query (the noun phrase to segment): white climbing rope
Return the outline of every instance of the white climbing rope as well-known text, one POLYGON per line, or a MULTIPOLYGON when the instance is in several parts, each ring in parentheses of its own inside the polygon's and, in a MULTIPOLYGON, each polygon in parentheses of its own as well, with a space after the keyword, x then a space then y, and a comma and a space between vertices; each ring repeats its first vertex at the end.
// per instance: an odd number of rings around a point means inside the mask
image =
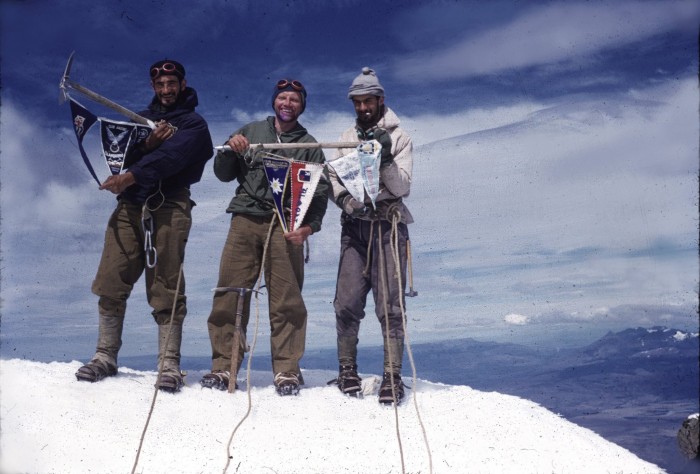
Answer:
POLYGON ((223 470, 223 474, 226 474, 233 457, 231 451, 233 444, 233 439, 238 429, 248 417, 252 410, 251 383, 250 377, 252 360, 257 340, 259 321, 259 303, 258 296, 263 277, 267 252, 272 233, 276 220, 273 215, 264 246, 262 255, 260 271, 256 284, 255 296, 256 302, 255 306, 256 310, 255 325, 252 343, 250 349, 247 364, 247 374, 246 379, 247 391, 247 410, 243 416, 236 425, 232 431, 227 444, 226 453, 226 463, 223 470))

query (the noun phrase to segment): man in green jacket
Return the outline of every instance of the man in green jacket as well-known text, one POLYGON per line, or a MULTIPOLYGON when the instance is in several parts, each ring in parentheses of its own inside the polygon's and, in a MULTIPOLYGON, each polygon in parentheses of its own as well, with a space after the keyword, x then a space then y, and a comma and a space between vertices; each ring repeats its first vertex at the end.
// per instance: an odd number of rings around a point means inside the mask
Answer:
MULTIPOLYGON (((246 125, 232 134, 226 144, 232 149, 219 151, 215 158, 214 171, 218 179, 225 182, 237 180, 238 186, 227 210, 233 217, 221 257, 218 286, 252 289, 260 273, 268 228, 273 227, 265 258, 265 284, 268 292, 272 365, 276 390, 281 395, 295 395, 303 383, 299 363, 305 348, 307 311, 301 294, 304 274, 303 244, 311 234, 319 231, 327 205, 328 183, 322 178, 315 191, 309 208, 301 225, 291 232, 284 232, 275 215, 275 206, 263 163, 248 153, 250 143, 315 143, 316 141, 297 120, 306 107, 307 91, 298 80, 281 79, 273 87, 272 104, 275 115, 246 125)), ((212 351, 212 371, 204 376, 200 382, 203 387, 225 390, 229 383, 235 324, 235 316, 239 293, 234 291, 219 291, 214 294, 212 311, 208 319, 208 327, 212 351)), ((325 159, 321 148, 270 150, 271 153, 298 161, 324 163, 325 159)), ((249 320, 250 293, 247 293, 241 325, 244 334, 249 320)), ((245 342, 239 347, 238 368, 243 358, 245 342)), ((284 207, 289 208, 288 190, 284 207)))

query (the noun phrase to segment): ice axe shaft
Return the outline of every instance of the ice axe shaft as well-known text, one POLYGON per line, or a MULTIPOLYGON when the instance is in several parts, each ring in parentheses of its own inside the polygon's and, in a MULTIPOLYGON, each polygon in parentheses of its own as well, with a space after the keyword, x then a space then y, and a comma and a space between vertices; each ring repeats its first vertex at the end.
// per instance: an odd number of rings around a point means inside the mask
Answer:
POLYGON ((413 285, 412 255, 410 239, 409 241, 408 238, 406 242, 407 246, 407 259, 409 279, 409 290, 406 294, 406 296, 413 297, 417 296, 418 292, 414 290, 413 285))
MULTIPOLYGON (((262 149, 307 149, 330 148, 355 148, 360 144, 356 142, 324 142, 320 143, 265 143, 249 144, 249 150, 262 149)), ((231 147, 227 145, 213 147, 217 150, 226 151, 232 151, 231 147)))
POLYGON ((71 80, 69 76, 74 54, 74 51, 69 58, 59 86, 61 90, 60 102, 66 101, 67 95, 66 89, 69 88, 86 96, 92 100, 105 106, 129 118, 135 122, 140 124, 150 126, 153 130, 155 126, 154 122, 116 103, 93 91, 71 80))
POLYGON ((239 358, 239 351, 242 344, 242 318, 245 301, 245 297, 248 292, 254 292, 255 290, 246 288, 232 287, 217 287, 212 291, 223 292, 234 292, 238 293, 237 306, 234 329, 231 357, 230 373, 228 389, 229 394, 235 392, 239 358))

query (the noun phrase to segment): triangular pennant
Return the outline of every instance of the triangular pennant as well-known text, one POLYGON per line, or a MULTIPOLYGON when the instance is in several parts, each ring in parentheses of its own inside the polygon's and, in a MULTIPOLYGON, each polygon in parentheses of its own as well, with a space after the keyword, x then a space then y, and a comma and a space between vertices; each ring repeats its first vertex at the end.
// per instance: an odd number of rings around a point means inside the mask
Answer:
POLYGON ((84 162, 90 173, 97 183, 101 185, 89 160, 83 146, 83 140, 85 135, 98 119, 98 117, 93 114, 71 97, 69 97, 74 130, 76 135, 80 152, 84 162))
POLYGON ((323 164, 297 161, 292 161, 291 166, 291 206, 290 231, 296 230, 302 223, 305 215, 309 207, 315 191, 324 169, 323 164))
POLYGON ((372 206, 376 210, 375 200, 379 193, 379 180, 380 176, 379 169, 380 162, 379 157, 381 153, 381 144, 375 140, 363 142, 357 147, 358 156, 360 163, 363 186, 371 200, 372 206))
POLYGON ((118 175, 124 166, 124 160, 135 133, 137 124, 129 122, 112 121, 104 118, 100 118, 101 126, 101 134, 103 154, 112 175, 118 175))
POLYGON ((123 164, 123 169, 127 169, 137 161, 133 158, 135 155, 128 153, 132 148, 140 143, 146 139, 150 134, 152 130, 149 126, 140 124, 134 124, 134 127, 132 131, 132 135, 123 164))
POLYGON ((284 231, 287 232, 287 227, 284 215, 284 208, 283 204, 286 187, 287 177, 289 173, 290 165, 289 160, 270 158, 263 158, 264 167, 268 180, 278 217, 284 231))
POLYGON ((326 163, 335 171, 338 178, 353 198, 360 202, 364 202, 365 191, 360 168, 360 162, 357 149, 347 154, 326 163))

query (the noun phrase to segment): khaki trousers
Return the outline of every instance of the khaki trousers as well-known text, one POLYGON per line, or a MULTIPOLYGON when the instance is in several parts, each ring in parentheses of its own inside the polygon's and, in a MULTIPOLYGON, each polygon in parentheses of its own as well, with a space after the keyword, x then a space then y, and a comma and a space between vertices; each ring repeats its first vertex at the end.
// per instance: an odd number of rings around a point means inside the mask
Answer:
MULTIPOLYGON (((303 246, 293 245, 285 239, 281 226, 275 221, 265 261, 264 275, 269 306, 269 316, 271 332, 270 338, 273 373, 290 372, 300 374, 299 362, 303 355, 305 347, 307 312, 301 293, 304 275, 303 246)), ((239 214, 232 217, 230 228, 221 257, 218 287, 254 288, 260 272, 265 242, 273 216, 262 217, 239 214)), ((216 292, 213 298, 212 310, 207 322, 212 350, 212 370, 229 370, 230 366, 238 296, 237 292, 216 292)), ((247 294, 241 323, 244 331, 248 324, 250 313, 250 293, 247 294)), ((243 348, 240 347, 238 360, 243 361, 243 348)))
MULTIPOLYGON (((170 321, 180 268, 185 256, 185 249, 191 226, 191 203, 188 190, 184 190, 179 196, 167 200, 156 210, 152 212, 154 227, 152 241, 157 253, 157 264, 151 269, 146 267, 144 247, 144 233, 141 222, 142 206, 120 201, 110 218, 106 230, 103 252, 91 291, 99 297, 98 306, 100 317, 115 322, 107 325, 114 328, 105 335, 110 341, 98 341, 97 353, 104 352, 116 360, 117 353, 121 343, 121 324, 125 316, 127 300, 135 284, 144 272, 148 304, 152 307, 152 316, 159 325, 170 321), (108 346, 101 349, 100 344, 108 346)), ((181 325, 187 313, 184 276, 177 296, 174 323, 181 325)))

